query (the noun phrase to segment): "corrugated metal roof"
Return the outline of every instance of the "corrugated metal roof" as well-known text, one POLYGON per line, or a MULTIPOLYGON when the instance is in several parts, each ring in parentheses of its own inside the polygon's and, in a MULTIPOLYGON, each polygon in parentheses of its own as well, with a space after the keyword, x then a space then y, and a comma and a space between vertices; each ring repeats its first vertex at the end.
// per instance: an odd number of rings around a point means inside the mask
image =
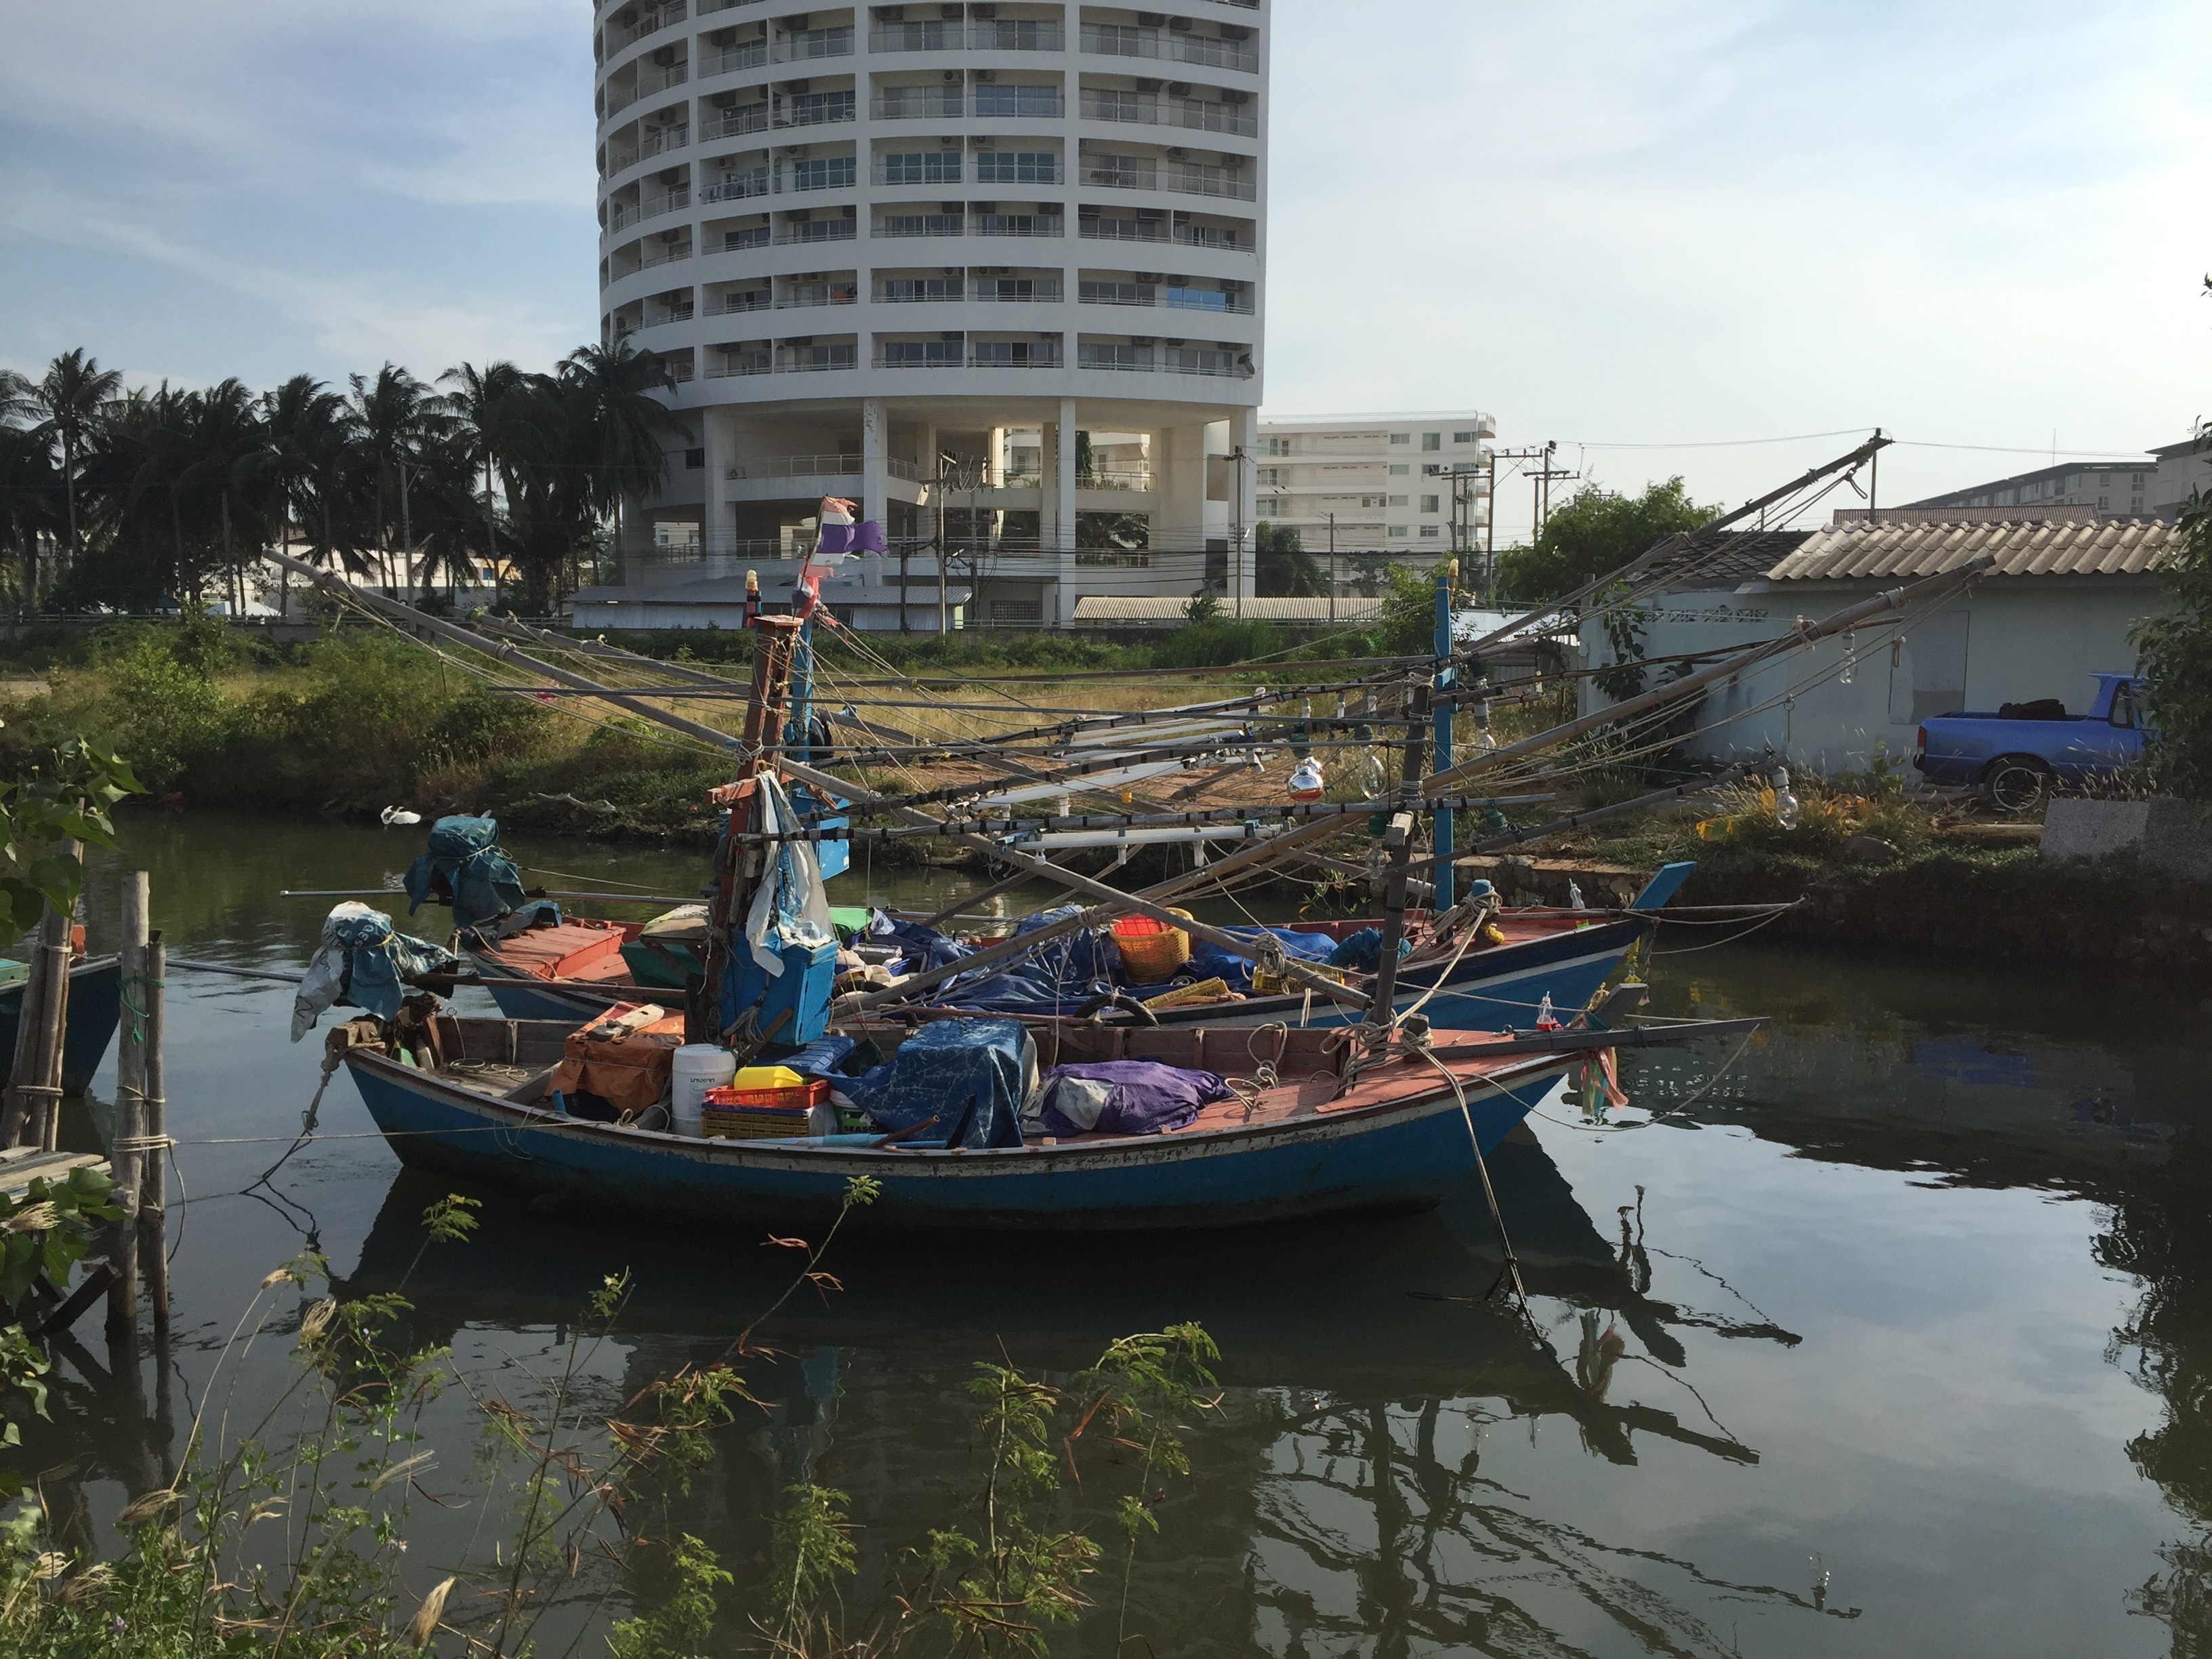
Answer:
POLYGON ((1661 591, 1706 590, 1732 586, 1765 575, 1777 561, 1798 550, 1812 532, 1802 531, 1698 531, 1678 534, 1655 553, 1652 563, 1636 579, 1638 584, 1657 582, 1661 591))
MULTIPOLYGON (((1078 597, 1073 618, 1076 623, 1177 623, 1186 619, 1190 601, 1188 597, 1155 596, 1086 595, 1078 597)), ((1223 617, 1275 622, 1326 623, 1332 619, 1331 603, 1327 598, 1274 598, 1221 599, 1223 617)), ((1382 599, 1340 594, 1334 604, 1334 619, 1340 623, 1371 621, 1382 613, 1382 599)))
POLYGON ((2172 544, 2173 527, 2156 520, 2110 520, 2095 523, 2064 522, 1842 525, 1817 531, 1766 572, 1770 580, 1911 580, 1942 574, 1985 554, 1996 560, 1987 574, 1995 577, 2140 574, 2152 570, 2172 544))

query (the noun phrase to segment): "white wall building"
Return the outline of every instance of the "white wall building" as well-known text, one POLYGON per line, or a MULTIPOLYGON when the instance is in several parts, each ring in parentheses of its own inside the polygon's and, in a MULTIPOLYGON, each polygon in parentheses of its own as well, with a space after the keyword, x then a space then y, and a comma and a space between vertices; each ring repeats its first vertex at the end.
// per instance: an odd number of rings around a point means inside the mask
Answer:
MULTIPOLYGON (((1908 765, 1921 721, 1934 715, 2056 697, 2077 714, 2087 708, 2098 672, 2131 672, 2137 659, 2129 631, 2161 604, 2155 568, 2172 544, 2172 527, 2158 520, 2098 520, 2083 514, 2044 520, 1892 521, 1841 524, 1817 531, 1725 532, 1690 538, 1672 563, 1680 573, 1638 607, 1638 636, 1647 661, 1709 664, 1751 645, 1786 635, 1800 617, 1816 619, 1986 554, 1996 562, 1971 587, 1942 603, 1881 617, 1856 631, 1779 655, 1711 689, 1702 700, 1685 751, 1708 759, 1754 759, 1769 750, 1817 775, 1863 771, 1878 753, 1897 768, 1908 765)), ((1603 627, 1583 629, 1584 666, 1599 670, 1621 659, 1603 627)), ((1582 695, 1585 712, 1604 708, 1609 699, 1587 679, 1582 695)), ((1656 667, 1644 677, 1645 690, 1663 684, 1656 667)))
MULTIPOLYGON (((613 0, 595 13, 603 329, 661 357, 677 382, 671 400, 685 423, 661 498, 647 505, 621 587, 579 594, 579 614, 646 605, 657 586, 734 580, 756 566, 771 597, 787 582, 823 494, 853 497, 897 540, 945 547, 976 623, 1063 624, 1084 592, 1250 591, 1253 478, 1221 459, 1256 441, 1266 243, 1268 13, 1267 0, 1158 0, 1158 9, 1033 1, 798 8, 787 0, 613 0)), ((936 555, 921 550, 906 562, 936 626, 936 555)))
POLYGON ((1390 416, 1263 418, 1259 424, 1254 490, 1258 519, 1298 532, 1305 552, 1325 555, 1333 544, 1340 555, 1381 553, 1423 564, 1480 545, 1490 508, 1487 467, 1496 424, 1486 413, 1460 411, 1390 416), (1455 511, 1455 491, 1466 498, 1455 511))

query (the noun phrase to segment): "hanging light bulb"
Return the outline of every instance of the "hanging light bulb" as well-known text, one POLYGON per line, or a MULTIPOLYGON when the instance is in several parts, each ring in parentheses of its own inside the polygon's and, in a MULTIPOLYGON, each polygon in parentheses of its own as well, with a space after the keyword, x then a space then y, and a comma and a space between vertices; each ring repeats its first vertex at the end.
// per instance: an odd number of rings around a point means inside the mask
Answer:
POLYGON ((1783 829, 1794 830, 1799 825, 1801 814, 1800 803, 1790 788, 1790 780, 1786 769, 1778 769, 1773 775, 1774 814, 1777 822, 1783 829))
POLYGON ((1855 679, 1856 657, 1856 632, 1846 632, 1844 637, 1844 657, 1838 683, 1846 685, 1851 684, 1855 679))

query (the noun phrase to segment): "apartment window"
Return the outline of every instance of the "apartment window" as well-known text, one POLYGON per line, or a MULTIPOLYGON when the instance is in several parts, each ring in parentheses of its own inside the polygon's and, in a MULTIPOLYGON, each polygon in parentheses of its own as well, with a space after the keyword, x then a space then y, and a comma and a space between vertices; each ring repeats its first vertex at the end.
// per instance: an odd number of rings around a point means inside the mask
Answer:
POLYGON ((1147 370, 1153 367, 1152 348, 1125 344, 1079 343, 1079 366, 1083 368, 1127 370, 1147 370))
POLYGON ((1256 482, 1259 486, 1279 486, 1281 469, 1277 467, 1261 467, 1256 470, 1256 482))
POLYGON ((963 346, 961 341, 893 341, 884 343, 884 360, 886 367, 958 366, 963 359, 963 346))
POLYGON ((1408 476, 1410 471, 1410 464, 1395 464, 1389 465, 1388 473, 1391 477, 1408 476))
POLYGON ((2141 515, 2144 510, 2144 497, 2141 495, 2135 495, 2130 496, 2130 514, 2135 515, 2141 515))
POLYGON ((1363 495, 1358 498, 1358 505, 1362 509, 1381 508, 1386 505, 1385 498, 1381 495, 1363 495))
POLYGON ((1222 292, 1170 285, 1165 291, 1165 304, 1171 307, 1204 310, 1225 313, 1231 309, 1231 296, 1222 292))
POLYGON ((980 152, 976 157, 978 182, 1048 184, 1058 182, 1057 158, 1053 153, 1008 152, 980 152))
POLYGON ((1409 445, 1412 436, 1408 434, 1391 434, 1389 440, 1389 444, 1393 446, 1409 445))
POLYGON ((2096 507, 2099 511, 2108 511, 2110 507, 2110 496, 2100 495, 2097 499, 2096 507))
POLYGON ((1455 446, 1462 446, 1474 444, 1479 441, 1479 432, 1475 430, 1458 430, 1453 434, 1453 441, 1455 446))
POLYGON ((1408 532, 1406 526, 1389 526, 1385 532, 1388 538, 1406 538, 1408 532))
POLYGON ((2146 474, 2142 471, 2136 471, 2130 475, 2130 487, 2134 489, 2142 489, 2146 482, 2146 474))
POLYGON ((1403 495, 1392 495, 1388 499, 1388 505, 1395 507, 1402 507, 1409 505, 1409 496, 1403 495))
POLYGON ((888 154, 884 159, 885 183, 894 185, 908 185, 961 182, 963 176, 961 154, 956 151, 888 154))
POLYGON ((1059 90, 1057 87, 989 84, 975 87, 975 112, 980 117, 1054 117, 1059 114, 1059 90))
POLYGON ((1421 449, 1425 452, 1439 451, 1441 445, 1441 434, 1435 432, 1425 432, 1421 434, 1421 449))
POLYGON ((1441 526, 1435 525, 1425 525, 1420 527, 1420 535, 1424 538, 1438 538, 1441 534, 1441 526))
POLYGON ((1423 495, 1420 498, 1420 510, 1425 514, 1435 514, 1440 511, 1440 496, 1437 495, 1423 495))
POLYGON ((977 367, 1022 368, 1057 365, 1058 360, 1058 344, 1056 341, 981 342, 975 344, 973 361, 977 367))
POLYGON ((1285 455, 1291 453, 1290 439, 1279 437, 1264 437, 1260 440, 1259 453, 1267 455, 1285 455))
POLYGON ((957 301, 962 296, 961 280, 957 277, 933 277, 917 279, 900 278, 884 279, 882 298, 890 302, 957 301))
POLYGON ((804 160, 793 163, 792 188, 795 191, 815 190, 853 185, 855 182, 855 157, 848 156, 804 160))
POLYGON ((855 95, 854 91, 848 89, 829 93, 799 94, 791 97, 787 106, 788 125, 797 125, 851 120, 855 114, 855 95))
POLYGON ((684 466, 688 469, 702 469, 705 465, 705 451, 703 447, 686 448, 684 454, 684 466))
POLYGON ((2097 477, 2097 485, 2101 488, 2109 486, 2111 483, 2111 474, 2108 471, 2100 472, 2097 477))

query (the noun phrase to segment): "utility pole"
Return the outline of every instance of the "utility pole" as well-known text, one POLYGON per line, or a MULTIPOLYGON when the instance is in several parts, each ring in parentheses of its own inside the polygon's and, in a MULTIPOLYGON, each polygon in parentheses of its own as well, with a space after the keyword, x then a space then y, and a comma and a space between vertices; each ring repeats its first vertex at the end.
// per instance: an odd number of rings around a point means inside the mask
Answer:
POLYGON ((1232 534, 1228 574, 1228 580, 1235 598, 1235 616, 1241 620, 1243 600, 1241 574, 1246 526, 1243 521, 1243 469, 1248 458, 1242 444, 1232 450, 1232 534))
POLYGON ((1336 514, 1332 511, 1327 514, 1328 524, 1328 585, 1329 621, 1333 624, 1337 621, 1337 573, 1335 538, 1336 529, 1336 514))

